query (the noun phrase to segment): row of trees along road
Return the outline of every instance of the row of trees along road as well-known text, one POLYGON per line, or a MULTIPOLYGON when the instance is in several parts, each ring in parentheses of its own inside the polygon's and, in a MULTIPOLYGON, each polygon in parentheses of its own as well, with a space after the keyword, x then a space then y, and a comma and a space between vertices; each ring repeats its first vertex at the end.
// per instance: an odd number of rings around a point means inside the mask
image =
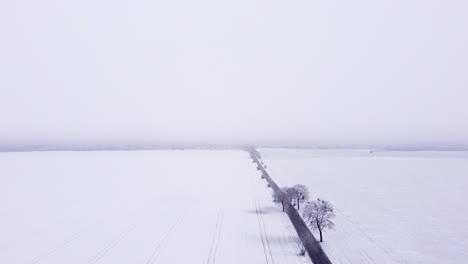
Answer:
POLYGON ((334 229, 334 224, 332 220, 335 217, 333 205, 329 202, 319 198, 310 202, 310 194, 308 188, 302 184, 297 184, 291 187, 282 187, 280 191, 273 193, 273 201, 276 202, 281 203, 283 212, 285 211, 285 202, 288 201, 301 213, 303 218, 310 228, 319 232, 320 238, 320 242, 323 242, 323 230, 328 229, 334 229), (303 205, 301 210, 301 204, 303 205))

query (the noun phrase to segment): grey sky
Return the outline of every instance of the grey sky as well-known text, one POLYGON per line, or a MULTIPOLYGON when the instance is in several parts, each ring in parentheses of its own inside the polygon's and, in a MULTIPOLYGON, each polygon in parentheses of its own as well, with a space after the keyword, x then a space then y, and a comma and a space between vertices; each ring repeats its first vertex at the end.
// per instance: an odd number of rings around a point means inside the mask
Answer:
POLYGON ((281 1, 277 0, 195 1, 104 0, 54 1, 15 0, 0 2, 0 143, 121 142, 159 142, 164 141, 203 142, 304 142, 326 144, 402 145, 409 144, 448 144, 468 146, 468 2, 460 0, 405 0, 317 1, 313 0, 281 1))

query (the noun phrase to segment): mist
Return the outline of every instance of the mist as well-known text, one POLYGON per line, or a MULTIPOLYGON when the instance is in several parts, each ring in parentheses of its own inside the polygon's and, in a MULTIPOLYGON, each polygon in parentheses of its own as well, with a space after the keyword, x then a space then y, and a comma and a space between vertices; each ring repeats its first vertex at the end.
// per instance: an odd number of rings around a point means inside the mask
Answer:
POLYGON ((177 143, 295 145, 308 146, 468 148, 468 15, 468 2, 455 0, 331 1, 245 1, 149 1, 145 0, 127 1, 118 0, 44 1, 20 0, 0 2, 0 145, 43 144, 139 144, 177 143))

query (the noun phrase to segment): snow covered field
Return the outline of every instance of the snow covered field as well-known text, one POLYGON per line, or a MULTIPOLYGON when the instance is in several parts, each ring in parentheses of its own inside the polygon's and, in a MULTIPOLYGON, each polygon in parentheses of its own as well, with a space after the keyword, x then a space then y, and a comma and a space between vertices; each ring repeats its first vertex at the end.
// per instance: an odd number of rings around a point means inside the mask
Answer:
POLYGON ((55 264, 90 263, 134 264, 175 263, 307 263, 307 257, 297 257, 298 250, 290 240, 295 233, 287 217, 271 201, 271 192, 259 175, 246 152, 235 151, 115 151, 111 152, 50 152, 0 153, 0 263, 51 263, 55 264))
POLYGON ((468 152, 372 152, 361 150, 305 150, 259 149, 268 166, 267 170, 279 186, 303 183, 309 187, 312 197, 319 197, 329 200, 335 205, 336 215, 336 231, 325 231, 323 246, 333 263, 374 264, 394 263, 415 264, 453 264, 468 263, 468 191, 468 152))

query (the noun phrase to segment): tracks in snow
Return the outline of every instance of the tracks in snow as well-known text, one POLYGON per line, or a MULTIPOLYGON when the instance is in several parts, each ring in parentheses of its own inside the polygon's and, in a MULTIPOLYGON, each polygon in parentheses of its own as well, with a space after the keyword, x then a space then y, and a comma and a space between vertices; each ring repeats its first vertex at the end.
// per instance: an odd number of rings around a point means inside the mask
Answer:
POLYGON ((174 230, 176 226, 182 222, 185 216, 185 214, 184 214, 171 226, 169 230, 165 235, 162 240, 158 243, 147 261, 146 264, 151 264, 156 263, 156 261, 161 251, 161 247, 162 249, 172 235, 174 230))
POLYGON ((31 263, 34 264, 41 262, 44 259, 53 254, 60 249, 66 247, 81 236, 81 235, 85 233, 90 229, 90 225, 88 225, 80 230, 74 234, 69 238, 63 241, 53 248, 49 250, 44 252, 32 260, 31 263))
POLYGON ((214 264, 216 259, 216 256, 218 248, 221 235, 222 227, 224 216, 224 209, 220 209, 218 213, 218 215, 212 242, 210 248, 206 264, 214 264))
POLYGON ((255 204, 256 214, 258 222, 260 235, 264 252, 266 263, 269 264, 269 263, 274 264, 274 260, 271 249, 269 241, 266 230, 266 228, 262 213, 258 206, 258 204, 255 195, 254 196, 254 200, 255 204))
POLYGON ((127 236, 131 231, 135 229, 136 225, 137 224, 133 224, 129 229, 124 232, 118 237, 111 242, 99 252, 92 258, 89 260, 88 264, 92 264, 96 263, 103 257, 115 246, 127 236))

